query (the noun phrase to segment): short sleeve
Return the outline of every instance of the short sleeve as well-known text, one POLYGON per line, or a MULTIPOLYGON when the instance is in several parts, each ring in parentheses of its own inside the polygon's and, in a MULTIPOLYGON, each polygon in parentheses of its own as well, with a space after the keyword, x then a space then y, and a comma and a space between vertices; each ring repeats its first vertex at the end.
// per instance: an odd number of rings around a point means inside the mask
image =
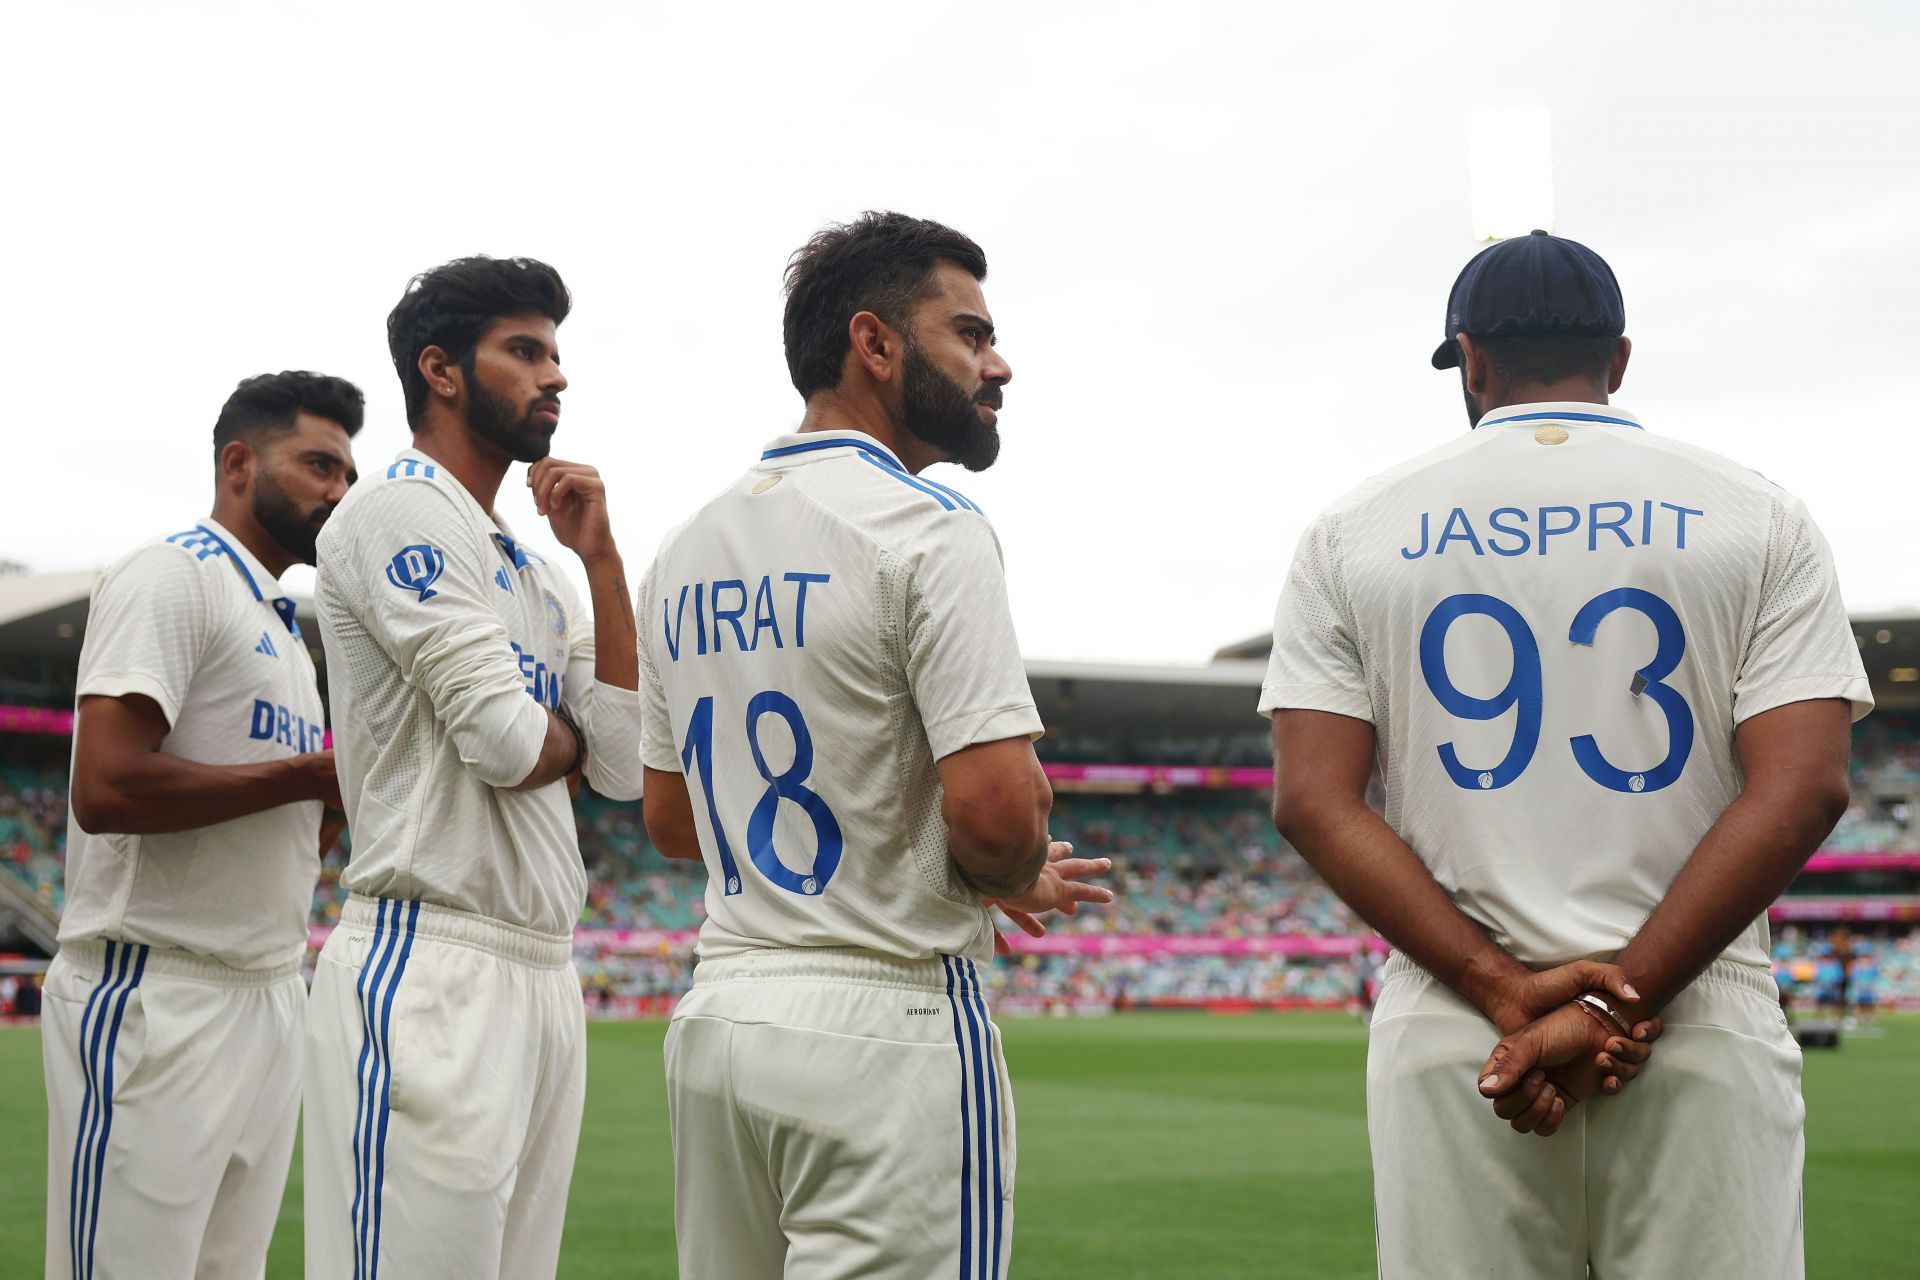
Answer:
POLYGON ((1013 625, 998 541, 986 519, 972 512, 943 512, 933 517, 914 552, 907 557, 910 571, 905 592, 905 643, 907 680, 936 760, 974 744, 1016 737, 1039 737, 1044 728, 1033 702, 1013 625))
POLYGON ((641 731, 641 760, 644 767, 667 772, 682 773, 683 764, 675 745, 675 737, 663 682, 650 645, 651 605, 655 598, 654 586, 658 563, 657 559, 644 576, 638 593, 640 642, 639 647, 641 731))
POLYGON ((1346 593, 1338 517, 1330 515, 1319 518, 1302 537, 1276 609, 1272 651, 1257 710, 1264 715, 1283 709, 1319 710, 1373 722, 1374 713, 1364 672, 1358 631, 1346 593))
POLYGON ((144 548, 108 571, 92 594, 76 690, 79 697, 143 695, 160 706, 170 728, 176 723, 197 667, 213 636, 212 605, 204 569, 188 554, 170 546, 156 545, 144 548))
POLYGON ((1840 592, 1830 548, 1802 505, 1782 497, 1774 503, 1759 606, 1734 685, 1734 723, 1792 702, 1832 698, 1849 700, 1853 720, 1865 717, 1874 706, 1868 682, 1840 592))

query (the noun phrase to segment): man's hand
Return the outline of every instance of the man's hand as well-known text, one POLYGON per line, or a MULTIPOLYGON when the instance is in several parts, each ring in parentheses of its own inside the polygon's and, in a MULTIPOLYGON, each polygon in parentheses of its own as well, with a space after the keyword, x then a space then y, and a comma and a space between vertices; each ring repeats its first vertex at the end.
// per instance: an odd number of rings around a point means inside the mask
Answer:
MULTIPOLYGON (((1027 934, 1036 938, 1046 935, 1046 925, 1036 917, 1043 913, 1056 910, 1067 915, 1075 915, 1081 902, 1104 904, 1115 900, 1112 891, 1100 886, 1081 882, 1083 878, 1110 870, 1112 860, 1074 858, 1072 844, 1053 840, 1048 846, 1045 864, 1031 888, 1017 898, 987 899, 988 905, 996 905, 1027 934)), ((1000 948, 996 931, 996 950, 1001 954, 1008 953, 1000 948)))
POLYGON ((1618 1001, 1635 1002, 1640 998, 1619 966, 1588 960, 1577 961, 1510 980, 1489 996, 1483 1010, 1503 1035, 1509 1035, 1536 1019, 1590 991, 1611 993, 1618 1001))
POLYGON ((526 474, 537 512, 548 520, 555 539, 585 560, 592 561, 613 554, 616 549, 610 525, 604 482, 595 468, 549 456, 533 464, 526 474))
POLYGON ((320 800, 329 810, 344 812, 344 805, 339 786, 332 748, 301 754, 291 760, 302 787, 307 793, 304 798, 320 800))
POLYGON ((1605 1014, 1576 1003, 1565 1003, 1499 1041, 1480 1072, 1479 1091, 1494 1102, 1495 1115, 1509 1122, 1517 1132, 1551 1136, 1559 1127, 1568 1109, 1600 1092, 1618 1093, 1649 1059, 1662 1028, 1657 1018, 1638 1027, 1632 1040, 1610 1025, 1605 1014))

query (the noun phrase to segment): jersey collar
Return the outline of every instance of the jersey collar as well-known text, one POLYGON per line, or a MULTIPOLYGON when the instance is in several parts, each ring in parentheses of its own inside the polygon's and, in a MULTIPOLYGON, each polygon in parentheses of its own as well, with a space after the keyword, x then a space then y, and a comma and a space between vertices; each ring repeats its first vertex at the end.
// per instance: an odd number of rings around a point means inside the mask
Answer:
POLYGON ((761 461, 781 463, 810 460, 821 451, 850 449, 866 454, 886 467, 903 473, 907 470, 899 459, 876 439, 855 430, 843 429, 789 434, 778 437, 769 443, 761 455, 761 461))
POLYGON ((270 604, 290 633, 296 637, 301 635, 295 616, 295 604, 291 597, 278 594, 279 582, 234 535, 210 516, 200 522, 200 526, 231 563, 255 599, 270 604), (277 593, 272 596, 265 595, 262 584, 272 586, 277 593))
MULTIPOLYGON (((533 562, 544 564, 545 560, 535 553, 528 551, 518 540, 504 518, 496 513, 484 510, 465 486, 456 482, 451 486, 471 509, 478 512, 483 520, 494 528, 493 537, 517 572, 533 562)), ((422 476, 429 479, 436 479, 441 468, 433 459, 418 450, 410 448, 401 451, 386 472, 388 478, 407 476, 422 476)))
POLYGON ((1645 430, 1635 415, 1613 405, 1584 402, 1538 402, 1505 406, 1487 413, 1475 424, 1475 428, 1509 425, 1530 425, 1548 421, 1566 424, 1594 424, 1645 430))

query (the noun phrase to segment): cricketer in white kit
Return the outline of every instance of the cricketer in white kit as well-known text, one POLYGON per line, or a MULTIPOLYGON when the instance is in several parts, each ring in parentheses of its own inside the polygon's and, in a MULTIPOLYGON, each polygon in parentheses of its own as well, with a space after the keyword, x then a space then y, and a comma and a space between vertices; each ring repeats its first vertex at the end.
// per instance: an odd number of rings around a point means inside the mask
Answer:
POLYGON ((281 1202, 298 1116, 305 993, 300 974, 319 859, 338 827, 323 833, 323 804, 339 804, 313 663, 279 576, 291 563, 314 561, 314 535, 354 478, 349 438, 361 425, 361 393, 344 380, 289 371, 241 382, 217 419, 215 515, 130 553, 107 570, 93 589, 78 676, 65 909, 43 996, 42 1036, 48 1115, 47 1277, 259 1278, 281 1202))
POLYGON ((1045 839, 1050 794, 1029 742, 1041 732, 1011 622, 998 539, 976 503, 917 473, 937 459, 984 467, 998 450, 992 415, 1010 371, 994 350, 978 281, 986 268, 977 246, 948 228, 895 214, 873 214, 821 233, 797 256, 789 278, 788 362, 809 409, 800 432, 773 440, 754 465, 666 539, 641 587, 646 815, 651 839, 668 856, 703 859, 710 874, 694 989, 677 1005, 665 1050, 675 1158, 675 1220, 682 1280, 827 1280, 831 1277, 991 1280, 1007 1275, 1017 1163, 1013 1096, 980 976, 997 940, 983 895, 1004 902, 1024 928, 1039 929, 1031 914, 1112 896, 1074 879, 1103 867, 1045 839))
POLYGON ((1262 710, 1275 713, 1277 822, 1305 856, 1391 942, 1371 1031, 1367 1089, 1382 1277, 1796 1277, 1802 1274, 1800 1057, 1771 980, 1765 910, 1845 809, 1848 724, 1872 707, 1829 551, 1802 504, 1763 478, 1717 455, 1656 435, 1611 403, 1630 353, 1612 272, 1584 246, 1538 233, 1489 248, 1461 274, 1437 365, 1461 364, 1475 429, 1366 483, 1318 517, 1303 538, 1279 604, 1262 710), (1384 821, 1358 801, 1374 756, 1388 788, 1384 821), (1612 982, 1597 981, 1557 983, 1569 962, 1607 962, 1612 982), (1665 1028, 1656 1045, 1632 1034, 1657 1013, 1665 1028))
POLYGON ((570 942, 587 890, 567 780, 579 767, 601 795, 634 800, 640 789, 637 665, 630 598, 607 521, 604 486, 593 469, 547 456, 564 386, 555 331, 570 303, 558 274, 539 262, 472 257, 417 277, 388 324, 416 444, 347 498, 321 540, 317 602, 331 677, 341 784, 353 833, 346 907, 319 960, 310 1007, 304 1138, 307 1276, 314 1280, 554 1276, 585 1090, 584 1010, 570 942), (536 508, 585 565, 598 617, 590 618, 562 570, 521 543, 492 509, 499 484, 513 462, 526 460, 536 508))

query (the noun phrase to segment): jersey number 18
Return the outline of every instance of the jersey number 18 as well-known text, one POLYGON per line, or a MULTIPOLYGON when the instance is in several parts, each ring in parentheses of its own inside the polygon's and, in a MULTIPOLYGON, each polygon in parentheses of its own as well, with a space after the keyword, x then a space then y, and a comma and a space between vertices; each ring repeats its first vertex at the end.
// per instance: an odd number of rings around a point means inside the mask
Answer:
MULTIPOLYGON (((823 894, 840 860, 843 847, 842 831, 826 800, 803 784, 813 769, 813 744, 803 716, 796 702, 783 692, 768 689, 750 699, 745 719, 746 736, 757 771, 768 786, 749 816, 746 831, 751 862, 769 882, 784 890, 806 896, 823 894), (799 805, 815 825, 816 851, 812 869, 803 873, 792 870, 779 857, 774 846, 774 828, 779 802, 784 799, 799 805), (787 770, 776 775, 768 767, 759 738, 758 724, 766 714, 778 715, 786 721, 794 742, 794 757, 787 770)), ((743 890, 739 870, 716 804, 713 785, 714 698, 708 694, 696 703, 681 754, 684 769, 697 769, 724 878, 723 892, 730 897, 743 890)))

